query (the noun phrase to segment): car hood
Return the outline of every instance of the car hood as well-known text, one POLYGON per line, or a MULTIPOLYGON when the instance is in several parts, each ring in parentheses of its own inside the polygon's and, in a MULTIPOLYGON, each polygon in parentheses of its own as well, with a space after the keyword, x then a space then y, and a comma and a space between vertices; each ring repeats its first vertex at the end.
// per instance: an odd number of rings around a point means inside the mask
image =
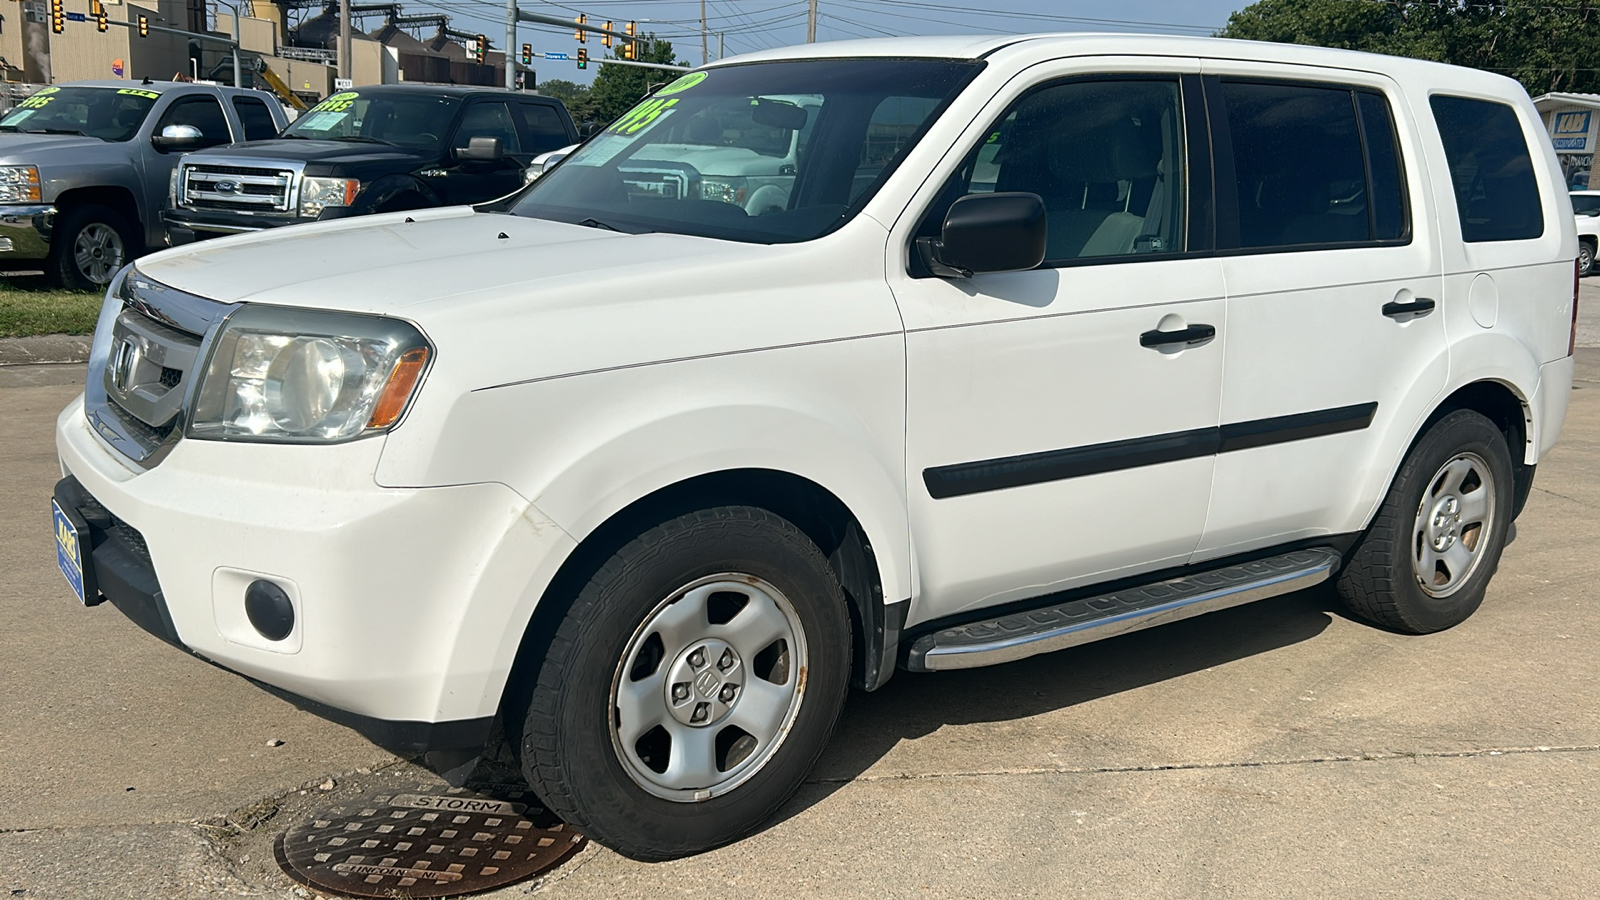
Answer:
POLYGON ((631 168, 634 164, 652 161, 678 162, 687 163, 695 167, 701 174, 731 176, 761 173, 776 174, 785 161, 783 157, 765 156, 747 148, 726 146, 660 144, 648 148, 649 157, 640 156, 623 168, 631 168))
POLYGON ((693 265, 708 255, 735 253, 741 245, 690 236, 662 234, 633 235, 507 214, 475 213, 471 207, 446 207, 293 226, 190 244, 140 259, 137 266, 145 276, 180 290, 223 302, 243 301, 412 317, 420 305, 441 303, 467 295, 489 296, 538 290, 559 280, 609 278, 623 272, 693 265))
POLYGON ((37 164, 50 161, 43 154, 51 154, 66 150, 94 147, 106 147, 109 142, 97 138, 78 135, 35 134, 0 132, 0 160, 37 164))
POLYGON ((253 160, 258 159, 303 161, 310 163, 338 163, 355 164, 381 161, 417 163, 434 159, 437 154, 381 144, 357 142, 297 139, 273 139, 231 145, 227 147, 204 151, 195 157, 253 160))

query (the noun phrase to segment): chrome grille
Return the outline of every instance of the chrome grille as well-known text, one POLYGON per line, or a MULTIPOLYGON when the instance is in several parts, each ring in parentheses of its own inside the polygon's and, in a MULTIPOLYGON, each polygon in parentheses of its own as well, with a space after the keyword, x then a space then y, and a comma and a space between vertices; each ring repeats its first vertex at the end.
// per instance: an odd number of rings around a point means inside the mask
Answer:
POLYGON ((180 436, 195 369, 201 363, 213 326, 238 307, 184 294, 130 271, 108 296, 96 330, 85 393, 86 414, 92 427, 113 447, 136 463, 152 467, 180 436))
POLYGON ((292 202, 295 172, 291 169, 272 167, 251 167, 184 163, 179 187, 180 205, 190 208, 230 209, 244 211, 289 211, 292 202))

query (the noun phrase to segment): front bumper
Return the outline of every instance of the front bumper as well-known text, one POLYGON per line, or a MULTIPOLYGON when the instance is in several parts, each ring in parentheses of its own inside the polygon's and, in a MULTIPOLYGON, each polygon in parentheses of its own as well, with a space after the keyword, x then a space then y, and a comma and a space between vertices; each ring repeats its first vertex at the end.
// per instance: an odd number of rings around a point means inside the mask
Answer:
POLYGON ((32 260, 43 259, 48 257, 53 220, 56 212, 55 206, 48 204, 32 204, 28 205, 0 205, 0 262, 11 260, 32 260))
POLYGON ((223 235, 255 232, 289 225, 304 224, 344 217, 350 214, 347 208, 329 208, 316 218, 285 214, 267 215, 256 213, 243 213, 211 209, 198 210, 168 207, 161 213, 169 244, 176 246, 223 235))
POLYGON ((513 491, 499 483, 400 489, 381 488, 372 479, 383 440, 372 439, 331 446, 290 446, 183 440, 158 466, 145 471, 129 466, 90 430, 79 399, 57 418, 57 444, 64 476, 56 500, 89 524, 84 561, 107 599, 143 628, 174 645, 254 680, 317 714, 354 728, 382 747, 405 754, 476 749, 487 737, 522 632, 547 578, 536 574, 571 551, 572 540, 513 491), (269 580, 286 590, 296 611, 293 630, 276 642, 257 632, 244 611, 244 589, 255 579, 269 580))

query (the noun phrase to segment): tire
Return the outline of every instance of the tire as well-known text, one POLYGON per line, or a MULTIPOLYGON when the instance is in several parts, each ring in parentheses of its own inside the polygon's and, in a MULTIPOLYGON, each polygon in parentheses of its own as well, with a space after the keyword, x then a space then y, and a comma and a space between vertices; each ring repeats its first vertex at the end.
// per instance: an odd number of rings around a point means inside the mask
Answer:
POLYGON ((851 625, 842 590, 821 551, 791 523, 763 509, 730 505, 683 515, 646 531, 610 556, 582 589, 558 626, 531 693, 521 744, 523 769, 531 787, 552 811, 595 841, 636 860, 658 861, 697 853, 747 836, 793 794, 818 759, 842 710, 851 664, 851 625))
POLYGON ((1580 276, 1587 276, 1593 273, 1595 257, 1595 245, 1592 241, 1580 239, 1579 244, 1578 269, 1580 276))
POLYGON ((1370 528, 1360 539, 1335 583, 1344 602, 1356 615, 1399 632, 1421 635, 1449 628, 1467 619, 1479 607, 1504 547, 1514 501, 1513 464, 1505 437, 1489 419, 1472 410, 1456 410, 1440 418, 1419 440, 1407 456, 1370 528))
POLYGON ((60 216, 53 230, 51 252, 46 264, 46 274, 51 282, 64 288, 87 291, 104 289, 118 270, 135 256, 136 241, 131 226, 120 214, 110 208, 93 204, 83 204, 70 208, 60 216))

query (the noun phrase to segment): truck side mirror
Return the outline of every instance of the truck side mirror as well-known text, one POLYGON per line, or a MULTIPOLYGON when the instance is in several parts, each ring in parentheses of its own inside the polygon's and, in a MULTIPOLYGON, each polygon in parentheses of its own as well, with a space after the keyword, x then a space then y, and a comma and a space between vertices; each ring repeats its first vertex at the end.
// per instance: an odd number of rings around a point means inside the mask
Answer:
POLYGON ((1045 206, 1040 195, 1024 191, 964 195, 952 204, 946 216, 939 239, 924 237, 916 239, 916 247, 924 263, 933 274, 942 277, 968 277, 978 273, 1028 270, 1037 267, 1043 260, 1046 252, 1047 222, 1045 206))
POLYGON ((199 147, 204 140, 204 136, 200 129, 193 125, 166 125, 160 133, 152 137, 152 145, 162 150, 187 150, 199 147))
POLYGON ((465 148, 456 148, 455 155, 458 160, 467 161, 493 161, 502 159, 504 155, 501 138, 489 136, 472 136, 465 148))

